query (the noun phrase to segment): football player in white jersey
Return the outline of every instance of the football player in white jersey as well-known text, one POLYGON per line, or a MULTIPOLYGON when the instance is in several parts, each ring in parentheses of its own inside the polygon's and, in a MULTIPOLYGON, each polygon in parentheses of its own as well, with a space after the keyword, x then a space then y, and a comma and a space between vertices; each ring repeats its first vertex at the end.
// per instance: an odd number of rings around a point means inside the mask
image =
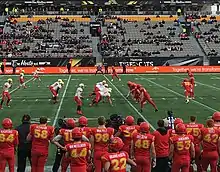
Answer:
POLYGON ((27 86, 25 84, 25 80, 24 75, 25 71, 23 70, 21 70, 21 72, 19 76, 19 88, 24 87, 22 88, 27 88, 27 86))
POLYGON ((11 96, 9 90, 12 86, 12 80, 10 77, 5 84, 3 86, 2 94, 2 98, 0 106, 0 109, 3 109, 3 107, 2 107, 5 100, 7 99, 6 105, 8 108, 9 106, 10 108, 9 103, 11 99, 11 96))
POLYGON ((37 81, 35 80, 38 80, 38 87, 40 87, 40 84, 41 80, 39 76, 40 70, 40 68, 38 68, 34 71, 33 75, 33 79, 34 77, 33 82, 33 83, 37 81))
POLYGON ((54 104, 57 103, 57 99, 59 90, 64 86, 64 81, 63 83, 62 79, 58 79, 58 81, 57 81, 53 84, 49 86, 49 88, 52 94, 52 99, 54 102, 54 104))
POLYGON ((82 83, 80 83, 78 88, 77 88, 74 98, 75 103, 76 101, 77 107, 77 114, 79 115, 83 115, 83 113, 81 109, 82 105, 82 101, 83 97, 82 95, 84 87, 84 84, 82 83))
POLYGON ((103 102, 106 97, 111 106, 113 105, 112 102, 111 97, 111 93, 112 89, 108 87, 108 84, 103 85, 105 86, 103 90, 101 91, 100 92, 101 95, 103 99, 103 102))

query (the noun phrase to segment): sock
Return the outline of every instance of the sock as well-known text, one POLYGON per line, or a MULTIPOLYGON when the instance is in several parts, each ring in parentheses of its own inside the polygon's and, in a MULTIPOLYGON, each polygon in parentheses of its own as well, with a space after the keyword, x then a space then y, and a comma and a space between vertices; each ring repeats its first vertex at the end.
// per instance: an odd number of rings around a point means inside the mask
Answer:
POLYGON ((1 103, 2 106, 4 101, 4 100, 2 98, 1 103))

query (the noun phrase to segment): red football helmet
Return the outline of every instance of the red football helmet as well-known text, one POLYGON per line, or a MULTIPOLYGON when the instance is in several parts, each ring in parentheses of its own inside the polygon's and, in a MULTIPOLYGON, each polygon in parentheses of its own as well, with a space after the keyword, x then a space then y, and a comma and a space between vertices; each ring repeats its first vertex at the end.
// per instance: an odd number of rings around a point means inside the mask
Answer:
POLYGON ((78 138, 82 138, 83 133, 81 132, 80 128, 77 127, 73 129, 72 132, 72 138, 74 139, 78 138))
POLYGON ((183 120, 180 118, 176 118, 174 122, 174 126, 176 126, 181 123, 183 123, 183 120))
POLYGON ((215 121, 220 121, 220 112, 216 112, 212 115, 212 119, 215 121))
POLYGON ((148 123, 146 122, 142 122, 140 125, 140 131, 146 133, 148 133, 150 129, 150 127, 148 123))
POLYGON ((141 87, 140 83, 139 85, 138 83, 136 86, 137 89, 140 89, 141 87))
POLYGON ((185 134, 186 132, 186 128, 184 124, 182 123, 180 123, 176 125, 175 130, 176 134, 185 134))
POLYGON ((82 116, 81 116, 78 121, 81 126, 87 126, 88 124, 88 119, 86 117, 82 116))
POLYGON ((127 85, 132 85, 133 84, 130 80, 129 82, 128 80, 127 85))
POLYGON ((2 123, 2 127, 5 129, 11 129, 13 126, 12 120, 10 118, 6 118, 4 119, 3 119, 2 123))
POLYGON ((133 125, 135 121, 133 117, 134 116, 127 116, 125 119, 125 123, 128 125, 133 125))
POLYGON ((65 120, 65 122, 68 128, 74 128, 75 126, 75 122, 73 118, 69 118, 65 120))
POLYGON ((189 80, 190 79, 186 78, 182 81, 184 82, 188 82, 189 80))
POLYGON ((214 127, 214 120, 212 119, 208 119, 206 122, 207 127, 212 128, 210 127, 214 127))
POLYGON ((115 137, 111 139, 110 142, 109 147, 110 149, 115 151, 119 151, 123 148, 124 144, 121 138, 117 137, 115 137))

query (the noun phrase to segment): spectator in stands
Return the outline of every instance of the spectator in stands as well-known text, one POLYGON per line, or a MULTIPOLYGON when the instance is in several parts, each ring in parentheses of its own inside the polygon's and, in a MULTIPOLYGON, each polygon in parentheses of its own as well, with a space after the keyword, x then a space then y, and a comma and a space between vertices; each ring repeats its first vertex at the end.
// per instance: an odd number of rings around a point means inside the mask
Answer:
POLYGON ((18 132, 19 139, 19 143, 17 153, 17 172, 25 172, 26 164, 27 157, 31 165, 31 143, 26 140, 27 137, 29 133, 30 129, 30 125, 31 117, 28 115, 24 115, 22 118, 22 124, 17 127, 16 129, 18 132))

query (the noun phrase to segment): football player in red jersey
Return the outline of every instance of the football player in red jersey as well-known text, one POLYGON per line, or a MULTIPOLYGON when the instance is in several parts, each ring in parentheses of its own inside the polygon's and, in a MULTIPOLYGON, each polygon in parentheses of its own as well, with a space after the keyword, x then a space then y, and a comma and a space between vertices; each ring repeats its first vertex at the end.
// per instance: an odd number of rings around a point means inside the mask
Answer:
POLYGON ((131 157, 134 158, 137 165, 135 169, 135 172, 151 172, 151 163, 153 169, 156 165, 156 155, 154 143, 154 136, 149 133, 150 127, 148 123, 144 122, 140 124, 140 132, 136 132, 132 135, 131 152, 131 157), (151 162, 151 158, 152 156, 152 160, 151 162))
POLYGON ((159 128, 151 134, 155 137, 154 142, 156 154, 156 164, 155 171, 161 172, 162 170, 166 172, 168 171, 167 163, 168 165, 169 148, 169 144, 170 134, 164 126, 164 121, 162 120, 158 120, 157 124, 159 128))
POLYGON ((202 172, 202 167, 200 157, 201 153, 200 150, 201 136, 201 132, 200 130, 204 127, 203 124, 200 124, 196 123, 196 118, 195 116, 191 116, 190 119, 190 123, 186 124, 185 123, 186 128, 186 132, 188 135, 192 135, 194 137, 194 141, 193 141, 195 149, 195 162, 197 166, 197 172, 202 172))
POLYGON ((41 117, 40 120, 40 124, 34 124, 30 126, 30 132, 27 138, 28 141, 32 141, 31 158, 31 163, 32 161, 31 168, 31 172, 44 172, 44 167, 46 163, 48 155, 49 142, 52 141, 54 134, 54 127, 47 125, 47 118, 45 117, 41 117))
POLYGON ((190 97, 191 99, 192 89, 192 85, 190 81, 186 78, 187 79, 184 79, 182 83, 182 87, 184 88, 185 100, 186 103, 189 103, 190 97))
POLYGON ((87 163, 89 159, 90 161, 91 151, 91 147, 90 143, 82 141, 82 137, 83 133, 79 130, 81 129, 77 127, 72 130, 72 137, 74 141, 73 142, 66 145, 65 148, 67 152, 66 155, 70 160, 70 166, 71 172, 87 172, 87 163))
POLYGON ((6 167, 6 163, 8 163, 9 171, 10 172, 14 172, 15 162, 15 151, 18 144, 18 133, 17 131, 12 129, 12 120, 8 118, 6 118, 2 121, 2 125, 3 129, 0 129, 0 171, 3 172, 4 172, 6 167))
POLYGON ((215 112, 214 114, 213 112, 212 118, 214 121, 214 128, 219 129, 220 129, 220 112, 215 112))
POLYGON ((94 156, 93 159, 95 168, 95 172, 102 172, 102 165, 100 157, 105 153, 108 151, 108 144, 109 140, 113 137, 114 131, 114 129, 112 128, 106 128, 105 125, 106 121, 105 117, 102 116, 98 118, 98 127, 94 128, 91 129, 91 133, 90 142, 92 146, 93 156, 94 156))
POLYGON ((27 88, 27 86, 25 84, 24 71, 25 70, 22 70, 19 76, 19 88, 24 87, 22 88, 27 88))
POLYGON ((119 128, 118 132, 114 135, 117 137, 121 137, 124 143, 124 148, 123 146, 122 150, 128 152, 126 153, 130 154, 131 140, 132 140, 131 136, 132 132, 133 132, 139 128, 137 125, 134 125, 135 121, 133 117, 131 116, 127 116, 125 119, 125 125, 121 125, 119 128))
POLYGON ((189 135, 186 135, 186 128, 184 124, 180 123, 176 126, 175 130, 176 132, 176 136, 171 137, 170 140, 170 148, 169 159, 173 161, 172 168, 171 172, 179 172, 181 169, 181 172, 189 172, 190 166, 190 161, 195 159, 195 151, 193 141, 193 136, 189 135))
POLYGON ((130 95, 131 93, 133 97, 134 95, 134 90, 136 86, 137 85, 133 82, 129 81, 128 80, 127 85, 129 89, 129 91, 126 97, 127 99, 130 95))
POLYGON ((207 171, 208 166, 210 165, 211 169, 211 172, 217 172, 217 164, 219 156, 218 151, 219 149, 220 151, 220 140, 219 138, 220 132, 219 130, 214 128, 214 122, 212 119, 208 119, 206 123, 207 124, 207 128, 203 128, 201 129, 202 143, 201 141, 202 149, 202 153, 201 158, 203 171, 207 171))
POLYGON ((126 172, 126 165, 127 163, 131 165, 136 166, 136 164, 133 160, 129 159, 127 152, 121 151, 119 151, 123 148, 124 144, 122 140, 118 137, 113 137, 115 138, 111 138, 110 142, 108 148, 109 146, 109 153, 105 153, 101 158, 102 161, 104 165, 104 172, 126 172))
POLYGON ((80 130, 82 131, 83 135, 87 137, 88 138, 90 138, 91 134, 91 128, 87 127, 88 125, 88 119, 86 117, 82 116, 78 119, 78 121, 80 130))
MULTIPOLYGON (((66 129, 62 128, 60 129, 59 133, 52 141, 55 145, 63 150, 65 150, 65 147, 64 147, 60 144, 59 143, 59 142, 62 138, 64 142, 64 146, 65 146, 68 144, 73 142, 72 137, 72 130, 75 126, 75 122, 74 119, 70 118, 66 119, 65 118, 66 129)), ((69 158, 64 155, 61 162, 61 172, 66 172, 67 169, 70 163, 70 158, 69 158)))
POLYGON ((118 75, 115 68, 114 67, 113 65, 112 68, 112 80, 110 81, 114 81, 114 77, 116 77, 120 82, 121 80, 118 75))
POLYGON ((150 95, 146 89, 142 87, 140 89, 140 94, 141 92, 140 96, 140 100, 141 112, 143 111, 144 106, 146 103, 146 102, 150 103, 154 108, 156 113, 158 110, 158 109, 156 105, 150 96, 150 95))
POLYGON ((6 106, 9 107, 10 107, 9 103, 11 100, 11 96, 9 90, 12 86, 12 80, 10 77, 5 84, 4 83, 2 94, 2 99, 0 105, 0 110, 4 108, 2 107, 4 102, 6 99, 7 98, 6 106))
POLYGON ((177 125, 181 123, 182 124, 183 124, 183 120, 180 118, 176 118, 174 122, 174 129, 172 129, 168 130, 170 137, 172 137, 176 135, 176 133, 175 129, 177 125))
POLYGON ((191 84, 192 88, 190 96, 192 99, 195 99, 194 94, 194 89, 196 85, 195 83, 195 79, 193 74, 191 74, 193 73, 189 74, 189 78, 190 76, 189 80, 191 84))

